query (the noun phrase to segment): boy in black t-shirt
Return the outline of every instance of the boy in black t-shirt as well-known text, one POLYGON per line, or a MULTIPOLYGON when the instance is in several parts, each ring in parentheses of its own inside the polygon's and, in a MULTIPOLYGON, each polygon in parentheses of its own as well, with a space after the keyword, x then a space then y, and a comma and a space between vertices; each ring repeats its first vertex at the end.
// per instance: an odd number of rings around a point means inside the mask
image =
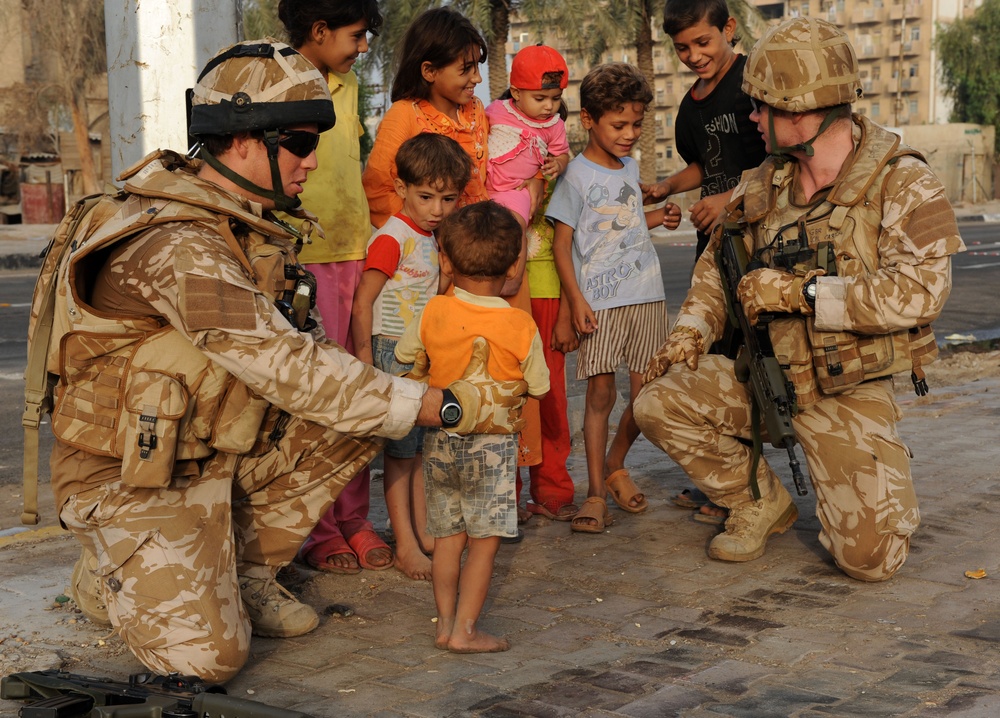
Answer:
MULTIPOLYGON (((663 29, 670 37, 679 59, 699 77, 682 99, 675 124, 675 145, 688 166, 658 183, 644 189, 650 199, 659 199, 701 187, 701 199, 690 208, 690 217, 697 231, 696 261, 708 244, 710 229, 719 219, 745 169, 757 167, 766 157, 763 138, 749 118, 752 109, 749 98, 741 89, 745 56, 734 51, 737 41, 735 20, 730 14, 725 0, 665 0, 663 29)), ((680 507, 698 508, 693 517, 701 522, 723 524, 727 511, 713 504, 697 489, 686 489, 672 499, 680 507)), ((734 356, 736 339, 730 330, 711 348, 710 352, 734 356)))
POLYGON ((746 56, 734 52, 736 21, 730 14, 725 0, 666 0, 663 29, 671 38, 679 59, 699 77, 681 101, 675 125, 675 142, 678 151, 687 164, 685 168, 648 189, 652 198, 661 198, 701 187, 701 199, 691 207, 690 217, 698 232, 697 257, 701 254, 708 242, 710 228, 716 222, 744 170, 758 166, 766 157, 763 139, 749 118, 751 108, 749 98, 740 88, 746 56))

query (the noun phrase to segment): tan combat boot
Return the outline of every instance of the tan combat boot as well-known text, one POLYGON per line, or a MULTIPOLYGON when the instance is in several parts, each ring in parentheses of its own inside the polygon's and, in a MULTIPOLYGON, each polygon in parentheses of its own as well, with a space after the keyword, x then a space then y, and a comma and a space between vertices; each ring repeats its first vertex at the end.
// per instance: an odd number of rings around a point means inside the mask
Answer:
POLYGON ((253 633, 258 636, 283 638, 303 635, 315 629, 319 623, 319 618, 316 612, 309 606, 300 602, 272 578, 264 579, 240 575, 238 579, 242 599, 251 619, 253 633))
POLYGON ((798 515, 797 508, 788 492, 782 485, 778 484, 776 490, 767 498, 729 509, 729 515, 725 523, 725 532, 718 535, 711 541, 708 551, 710 557, 719 560, 738 562, 750 561, 763 555, 767 539, 774 533, 783 533, 794 523, 798 515))
POLYGON ((97 557, 86 548, 82 547, 80 557, 74 567, 71 579, 70 593, 72 598, 82 613, 94 624, 104 626, 111 626, 108 610, 102 594, 100 579, 95 572, 97 568, 97 557))

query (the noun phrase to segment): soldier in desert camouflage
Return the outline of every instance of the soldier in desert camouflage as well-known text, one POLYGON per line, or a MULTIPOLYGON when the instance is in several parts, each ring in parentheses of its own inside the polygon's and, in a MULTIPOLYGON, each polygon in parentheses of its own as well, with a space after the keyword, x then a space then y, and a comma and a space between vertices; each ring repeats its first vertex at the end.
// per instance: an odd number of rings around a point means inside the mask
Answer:
POLYGON ((402 438, 414 425, 451 426, 458 433, 518 427, 524 382, 497 383, 486 377, 482 350, 461 379, 443 390, 378 372, 325 339, 309 317, 310 278, 295 261, 291 232, 273 221, 270 209, 295 211, 306 174, 315 167, 318 133, 333 127, 335 116, 326 83, 310 62, 283 43, 257 41, 224 50, 206 66, 195 89, 190 132, 201 140, 200 162, 189 162, 173 152, 156 152, 123 174, 126 194, 104 197, 85 218, 60 264, 48 371, 58 379, 53 410, 52 484, 61 521, 80 540, 84 550, 73 574, 73 595, 88 617, 112 624, 135 655, 155 673, 180 673, 219 683, 233 677, 248 658, 251 634, 279 637, 302 635, 318 626, 317 614, 274 581, 343 487, 380 449, 381 437, 402 438))
MULTIPOLYGON (((741 279, 736 293, 753 325, 764 312, 777 316, 768 326, 776 355, 797 395, 798 412, 792 421, 806 458, 816 498, 821 542, 844 573, 863 581, 879 581, 891 577, 903 564, 920 517, 909 468, 909 452, 895 430, 900 413, 893 394, 892 374, 911 370, 917 383, 921 365, 937 352, 929 325, 940 313, 950 290, 950 255, 965 249, 943 187, 918 153, 900 144, 895 135, 850 111, 861 90, 855 53, 843 31, 822 20, 809 17, 788 20, 768 30, 748 56, 742 86, 755 104, 753 114, 771 156, 757 169, 746 171, 729 207, 729 222, 740 222, 748 257, 760 262, 741 279)), ((703 353, 722 333, 727 311, 714 250, 699 259, 691 289, 666 343, 651 362, 634 409, 637 423, 648 438, 666 451, 714 502, 730 510, 725 529, 710 542, 709 557, 729 561, 748 561, 763 555, 768 536, 786 531, 797 518, 797 508, 766 460, 758 464, 759 501, 750 490, 752 418, 749 388, 735 379, 733 360, 703 353)), ((709 249, 720 246, 719 227, 709 249)))

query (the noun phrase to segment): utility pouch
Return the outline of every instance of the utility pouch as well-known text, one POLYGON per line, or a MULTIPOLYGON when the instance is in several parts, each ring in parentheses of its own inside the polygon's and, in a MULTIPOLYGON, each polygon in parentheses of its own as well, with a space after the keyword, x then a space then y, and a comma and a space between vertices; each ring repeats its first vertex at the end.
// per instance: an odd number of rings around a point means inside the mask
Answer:
POLYGON ((126 410, 123 417, 122 463, 122 482, 126 485, 143 488, 163 488, 170 484, 176 456, 180 423, 187 410, 188 394, 183 384, 171 375, 156 371, 140 370, 132 374, 126 396, 126 410))
POLYGON ((818 385, 823 394, 831 394, 840 392, 863 381, 865 374, 862 358, 859 348, 858 335, 848 332, 834 332, 817 330, 813 321, 807 319, 807 328, 818 385))
POLYGON ((53 434, 64 443, 104 456, 121 457, 120 422, 124 420, 121 398, 129 362, 128 354, 129 346, 141 340, 142 334, 126 334, 109 336, 74 331, 61 337, 59 350, 61 383, 57 387, 57 398, 52 416, 53 434))
POLYGON ((247 385, 234 380, 227 389, 220 406, 212 430, 210 444, 216 450, 227 453, 242 454, 249 452, 257 440, 269 403, 250 389, 247 385))

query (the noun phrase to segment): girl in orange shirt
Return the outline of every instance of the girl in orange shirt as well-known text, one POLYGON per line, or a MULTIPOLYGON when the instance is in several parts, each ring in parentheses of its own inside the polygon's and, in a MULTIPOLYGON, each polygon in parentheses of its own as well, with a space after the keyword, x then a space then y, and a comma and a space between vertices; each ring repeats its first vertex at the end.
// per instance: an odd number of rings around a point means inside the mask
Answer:
POLYGON ((448 136, 458 141, 473 160, 473 175, 459 202, 459 206, 489 199, 485 186, 488 126, 483 104, 474 94, 475 86, 482 81, 478 65, 487 58, 487 46, 482 36, 467 18, 449 7, 429 9, 415 19, 404 36, 398 69, 393 82, 390 96, 393 103, 382 120, 362 178, 369 204, 372 226, 379 228, 402 207, 402 201, 393 187, 396 175, 395 156, 400 145, 409 138, 423 132, 432 132, 448 136))

